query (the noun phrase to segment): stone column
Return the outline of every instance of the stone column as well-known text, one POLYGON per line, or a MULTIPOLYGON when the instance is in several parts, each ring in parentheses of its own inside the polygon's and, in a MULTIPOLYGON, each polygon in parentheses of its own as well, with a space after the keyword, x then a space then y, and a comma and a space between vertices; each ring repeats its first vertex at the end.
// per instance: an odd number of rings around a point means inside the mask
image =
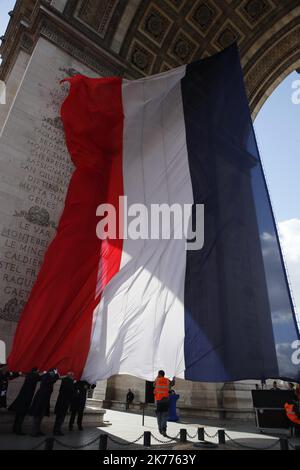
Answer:
POLYGON ((96 387, 93 391, 93 400, 101 401, 105 400, 107 385, 107 380, 100 380, 102 381, 97 381, 96 387))
POLYGON ((224 384, 222 391, 222 406, 224 409, 226 418, 231 419, 240 419, 245 420, 254 419, 254 415, 252 399, 251 390, 255 389, 255 384, 258 384, 260 387, 260 381, 250 380, 245 381, 229 382, 224 384))

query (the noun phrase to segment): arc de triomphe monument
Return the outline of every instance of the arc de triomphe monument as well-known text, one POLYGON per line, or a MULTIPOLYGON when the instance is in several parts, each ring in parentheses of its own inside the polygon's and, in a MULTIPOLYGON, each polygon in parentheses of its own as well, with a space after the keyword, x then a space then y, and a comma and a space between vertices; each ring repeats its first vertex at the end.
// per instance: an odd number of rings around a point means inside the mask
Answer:
MULTIPOLYGON (((267 98, 284 77, 300 67, 300 0, 42 0, 17 0, 1 45, 2 63, 0 67, 0 80, 6 81, 6 105, 0 105, 0 325, 1 339, 5 341, 9 352, 18 319, 35 280, 49 242, 53 239, 62 209, 72 167, 65 145, 59 113, 59 107, 68 89, 58 83, 62 78, 78 73, 94 76, 120 75, 132 79, 164 71, 215 53, 237 40, 239 46, 251 111, 254 118, 267 98)), ((183 411, 219 417, 222 409, 228 416, 249 417, 251 383, 223 384, 204 384, 181 381, 177 385, 183 411)), ((116 402, 123 401, 128 387, 135 391, 137 401, 144 401, 144 381, 131 377, 117 376, 97 385, 95 398, 116 402)))

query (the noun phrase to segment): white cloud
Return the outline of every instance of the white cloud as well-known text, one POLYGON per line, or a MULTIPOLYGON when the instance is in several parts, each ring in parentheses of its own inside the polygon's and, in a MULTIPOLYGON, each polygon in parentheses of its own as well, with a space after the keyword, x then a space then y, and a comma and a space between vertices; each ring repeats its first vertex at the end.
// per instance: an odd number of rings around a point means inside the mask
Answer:
POLYGON ((291 219, 279 223, 279 233, 282 249, 284 255, 286 267, 288 272, 290 283, 294 299, 297 312, 300 313, 300 219, 291 219))

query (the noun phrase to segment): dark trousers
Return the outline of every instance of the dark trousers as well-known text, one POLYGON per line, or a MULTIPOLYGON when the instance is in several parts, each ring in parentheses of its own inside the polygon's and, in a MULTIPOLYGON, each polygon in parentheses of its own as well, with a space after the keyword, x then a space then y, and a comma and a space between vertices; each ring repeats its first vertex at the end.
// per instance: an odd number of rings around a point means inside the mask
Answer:
POLYGON ((156 412, 157 418, 158 428, 160 432, 166 432, 167 428, 167 423, 169 412, 169 399, 165 397, 160 400, 156 401, 156 412))
POLYGON ((42 416, 34 416, 33 418, 32 435, 35 436, 36 436, 41 433, 41 425, 44 415, 40 415, 42 416))
POLYGON ((77 414, 77 423, 78 427, 82 427, 82 423, 84 411, 84 409, 81 409, 77 410, 73 410, 71 413, 70 421, 69 423, 69 427, 73 427, 75 420, 77 414))
POLYGON ((133 401, 126 401, 126 408, 125 408, 127 412, 129 410, 130 406, 131 405, 133 401))
POLYGON ((56 414, 56 417, 53 431, 54 433, 58 433, 61 432, 61 428, 64 422, 66 415, 66 413, 62 413, 60 414, 56 414))
POLYGON ((168 411, 157 411, 156 414, 157 414, 157 418, 158 428, 160 432, 166 432, 167 428, 168 411))
POLYGON ((20 434, 22 433, 22 426, 26 415, 24 414, 20 414, 16 413, 14 422, 13 427, 13 433, 20 434))

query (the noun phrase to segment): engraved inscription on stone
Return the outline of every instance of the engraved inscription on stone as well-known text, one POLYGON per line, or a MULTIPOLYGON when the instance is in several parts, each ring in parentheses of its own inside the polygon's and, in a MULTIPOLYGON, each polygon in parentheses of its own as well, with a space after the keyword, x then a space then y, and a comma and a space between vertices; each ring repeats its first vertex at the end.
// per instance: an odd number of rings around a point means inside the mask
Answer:
POLYGON ((60 216, 63 208, 67 189, 73 169, 73 164, 66 148, 62 123, 60 119, 60 107, 68 91, 68 84, 59 85, 60 80, 66 77, 68 70, 93 76, 88 69, 58 49, 53 53, 53 46, 44 39, 40 39, 32 58, 23 83, 7 121, 3 134, 0 139, 0 168, 1 172, 0 193, 0 318, 10 321, 17 321, 33 286, 42 263, 45 252, 55 235, 60 216), (55 57, 55 64, 50 64, 43 69, 43 63, 48 56, 55 57))

